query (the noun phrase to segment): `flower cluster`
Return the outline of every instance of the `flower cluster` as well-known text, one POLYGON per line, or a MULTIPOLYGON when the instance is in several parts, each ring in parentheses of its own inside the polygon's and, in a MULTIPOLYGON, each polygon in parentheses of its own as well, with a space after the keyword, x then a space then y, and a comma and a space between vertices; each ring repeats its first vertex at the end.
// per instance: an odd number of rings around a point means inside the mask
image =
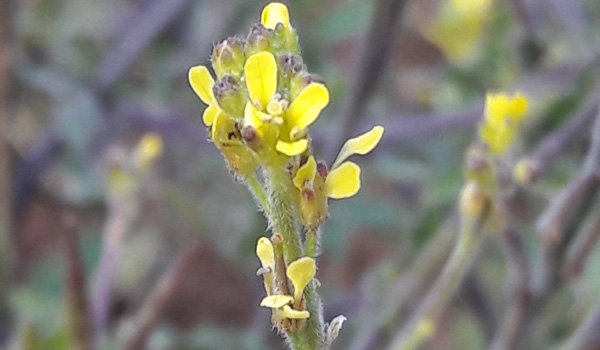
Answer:
POLYGON ((203 121, 210 130, 210 138, 223 155, 232 171, 240 176, 247 176, 255 172, 259 166, 266 168, 288 166, 294 184, 295 198, 302 225, 315 231, 327 217, 327 198, 345 198, 356 194, 360 187, 360 168, 353 162, 342 162, 354 154, 366 154, 376 146, 383 134, 383 127, 378 126, 369 132, 346 143, 329 172, 324 163, 317 163, 310 151, 311 140, 308 129, 317 119, 329 102, 329 92, 323 81, 315 75, 308 72, 301 57, 296 33, 290 22, 287 6, 279 3, 271 3, 263 10, 261 23, 254 25, 245 40, 235 37, 227 39, 215 46, 212 57, 212 67, 216 76, 216 81, 206 66, 192 67, 189 72, 189 83, 200 99, 208 105, 203 114, 203 121))
POLYGON ((370 131, 346 142, 330 169, 312 154, 310 128, 330 101, 329 92, 323 80, 308 71, 301 54, 296 33, 291 24, 287 7, 279 3, 271 3, 264 8, 260 22, 252 26, 247 38, 231 37, 214 46, 211 60, 213 73, 204 65, 192 67, 189 72, 189 82, 194 91, 207 106, 203 114, 203 122, 207 126, 210 139, 222 154, 231 170, 238 179, 244 180, 259 202, 274 232, 271 238, 262 237, 258 241, 256 252, 262 266, 258 273, 263 277, 266 295, 260 305, 272 309, 272 324, 286 333, 301 331, 305 324, 312 324, 313 329, 295 337, 297 342, 322 343, 334 339, 345 318, 340 316, 326 328, 321 322, 319 303, 315 296, 312 282, 316 272, 315 253, 318 229, 328 217, 328 198, 339 199, 354 196, 360 189, 360 166, 346 159, 354 155, 365 155, 376 147, 383 135, 384 127, 376 126, 370 131), (305 240, 295 228, 301 225, 306 230, 305 240), (323 335, 323 339, 315 340, 314 335, 323 335))

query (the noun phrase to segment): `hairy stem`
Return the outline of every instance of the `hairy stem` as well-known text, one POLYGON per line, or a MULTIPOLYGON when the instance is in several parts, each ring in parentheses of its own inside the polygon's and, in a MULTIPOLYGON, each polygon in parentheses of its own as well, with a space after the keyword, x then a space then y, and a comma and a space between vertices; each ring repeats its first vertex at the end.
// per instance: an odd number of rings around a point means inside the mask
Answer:
POLYGON ((302 256, 302 250, 298 233, 296 231, 293 211, 292 196, 291 190, 292 186, 291 180, 289 175, 284 168, 280 168, 272 167, 269 173, 270 188, 269 199, 269 207, 271 208, 270 219, 274 231, 281 234, 283 238, 283 248, 284 258, 287 265, 302 256))
MULTIPOLYGON (((283 239, 283 253, 286 266, 303 255, 299 234, 296 230, 291 193, 292 185, 290 177, 284 167, 272 167, 269 172, 269 177, 270 191, 269 195, 270 221, 274 231, 282 235, 283 239)), ((323 321, 321 312, 320 299, 315 289, 314 282, 308 285, 304 291, 304 296, 306 300, 306 308, 310 312, 310 316, 303 328, 294 332, 288 332, 287 335, 292 350, 317 350, 322 348, 323 340, 323 321)))

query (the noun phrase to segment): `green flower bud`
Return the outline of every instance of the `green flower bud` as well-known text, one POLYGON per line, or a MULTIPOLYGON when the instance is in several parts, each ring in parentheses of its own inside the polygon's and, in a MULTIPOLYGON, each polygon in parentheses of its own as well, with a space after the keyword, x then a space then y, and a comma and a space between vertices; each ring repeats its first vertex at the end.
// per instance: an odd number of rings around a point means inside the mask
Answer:
POLYGON ((273 32, 268 29, 261 24, 254 24, 251 29, 246 41, 245 53, 247 57, 249 57, 254 54, 263 51, 270 51, 273 32))
POLYGON ((273 51, 278 53, 283 52, 294 54, 299 54, 300 52, 297 35, 295 30, 291 26, 285 27, 283 23, 278 23, 273 31, 273 39, 272 41, 273 51))
POLYGON ((213 68, 219 80, 226 75, 229 75, 239 80, 243 72, 245 60, 244 45, 242 39, 235 37, 231 37, 216 45, 213 50, 212 58, 213 68))
POLYGON ((226 74, 222 79, 213 86, 213 94, 220 108, 228 115, 235 118, 242 117, 244 113, 246 98, 243 90, 235 78, 226 74))

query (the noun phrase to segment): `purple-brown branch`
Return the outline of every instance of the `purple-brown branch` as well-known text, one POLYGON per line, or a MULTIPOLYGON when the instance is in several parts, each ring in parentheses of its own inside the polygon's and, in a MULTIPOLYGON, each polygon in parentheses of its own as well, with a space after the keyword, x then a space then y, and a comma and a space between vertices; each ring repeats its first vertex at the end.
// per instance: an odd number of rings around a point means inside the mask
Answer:
POLYGON ((78 235, 78 219, 74 213, 68 211, 62 214, 61 223, 61 231, 64 249, 66 286, 68 310, 69 330, 72 340, 72 348, 80 350, 90 350, 94 349, 94 337, 87 288, 87 283, 84 271, 84 267, 80 251, 78 235))
POLYGON ((99 338, 106 332, 109 310, 111 305, 113 288, 118 266, 123 238, 132 219, 132 211, 131 204, 126 200, 121 200, 111 205, 106 223, 104 228, 101 254, 94 285, 96 289, 94 293, 92 307, 95 332, 99 338))
POLYGON ((406 0, 377 0, 367 33, 360 44, 360 48, 357 52, 358 56, 354 66, 356 74, 351 77, 347 85, 350 89, 344 102, 340 107, 336 122, 339 126, 326 155, 332 158, 346 138, 352 134, 364 113, 366 103, 374 92, 385 69, 387 61, 394 50, 395 37, 406 0))
POLYGON ((572 249, 568 252, 566 265, 564 273, 566 279, 570 280, 578 278, 581 274, 588 258, 594 250, 600 238, 600 215, 596 214, 594 221, 582 235, 581 239, 574 242, 572 249))
POLYGON ((508 264, 508 271, 510 278, 505 278, 510 295, 508 299, 508 305, 505 309, 502 323, 500 328, 494 338, 490 347, 493 350, 506 350, 515 349, 518 341, 521 337, 523 333, 523 329, 522 325, 525 319, 526 313, 531 300, 531 293, 529 285, 530 277, 529 264, 524 244, 519 233, 510 227, 506 227, 501 232, 505 245, 508 264))
POLYGON ((2 1, 0 4, 0 254, 4 267, 10 269, 13 264, 13 260, 14 251, 12 248, 12 218, 13 214, 11 202, 11 175, 10 156, 7 132, 8 128, 10 80, 10 74, 11 48, 9 28, 9 7, 12 4, 8 1, 2 1))
POLYGON ((135 328, 131 336, 125 344, 124 349, 129 350, 138 350, 146 348, 146 344, 153 331, 160 321, 166 307, 173 297, 180 284, 185 278, 186 274, 190 272, 193 262, 198 260, 198 255, 202 253, 201 244, 197 244, 183 253, 177 260, 172 268, 157 282, 135 317, 135 328))

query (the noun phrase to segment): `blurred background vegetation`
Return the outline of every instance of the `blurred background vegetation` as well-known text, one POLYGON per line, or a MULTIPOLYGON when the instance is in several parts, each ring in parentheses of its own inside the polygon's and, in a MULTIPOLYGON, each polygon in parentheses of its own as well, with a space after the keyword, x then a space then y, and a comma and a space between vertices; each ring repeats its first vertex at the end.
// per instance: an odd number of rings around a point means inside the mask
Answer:
MULTIPOLYGON (((0 203, 1 213, 0 348, 59 350, 83 347, 81 337, 94 329, 90 322, 76 318, 99 308, 106 308, 107 327, 100 334, 103 348, 194 349, 278 349, 284 346, 269 325, 270 311, 257 307, 262 295, 262 281, 254 275, 259 265, 254 250, 256 239, 265 233, 266 224, 243 185, 233 183, 219 153, 207 141, 201 115, 204 108, 186 82, 189 66, 208 63, 213 44, 231 35, 245 35, 267 1, 215 0, 3 0, 0 4, 0 203), (109 303, 99 306, 99 261, 112 229, 121 232, 109 303), (130 172, 137 143, 150 131, 163 139, 163 155, 144 172, 130 172)), ((464 151, 475 137, 486 91, 522 91, 530 100, 524 135, 507 159, 509 164, 529 155, 542 157, 541 181, 523 190, 517 226, 536 276, 540 251, 534 221, 541 211, 581 168, 598 99, 598 72, 600 48, 600 2, 593 0, 371 0, 286 0, 309 69, 323 77, 332 93, 332 101, 314 127, 316 153, 330 162, 344 140, 380 123, 387 128, 382 143, 370 158, 358 160, 363 168, 363 190, 353 199, 331 204, 331 219, 323 226, 319 276, 327 320, 341 313, 349 318, 335 345, 336 349, 381 349, 396 333, 440 271, 457 231, 456 199, 463 183, 464 151), (563 135, 556 149, 538 151, 545 140, 563 135)), ((427 349, 485 349, 501 322, 507 297, 508 260, 503 239, 493 235, 481 246, 475 266, 443 314, 427 349)), ((539 349, 560 343, 574 331, 600 296, 600 252, 592 251, 583 272, 558 289, 533 327, 526 347, 539 349)), ((593 200, 581 226, 592 227, 600 209, 593 200)))

